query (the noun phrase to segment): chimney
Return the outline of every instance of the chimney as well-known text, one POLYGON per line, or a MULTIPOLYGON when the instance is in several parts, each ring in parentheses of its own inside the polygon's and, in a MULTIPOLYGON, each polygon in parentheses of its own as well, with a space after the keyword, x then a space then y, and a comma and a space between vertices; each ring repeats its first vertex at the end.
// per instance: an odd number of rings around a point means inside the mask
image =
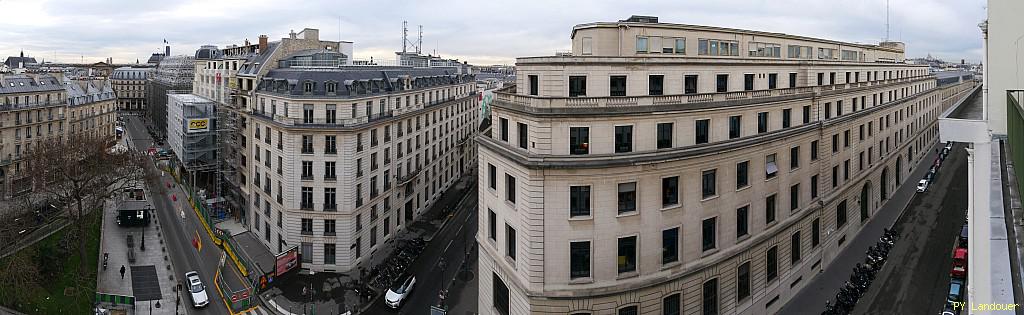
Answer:
POLYGON ((289 38, 295 40, 293 39, 297 39, 297 34, 293 31, 295 30, 291 30, 289 34, 289 38))
POLYGON ((167 45, 165 47, 165 56, 169 57, 170 55, 170 47, 171 46, 167 45))
POLYGON ((268 42, 268 36, 266 35, 260 35, 259 37, 258 44, 258 48, 260 53, 265 52, 267 48, 268 42))

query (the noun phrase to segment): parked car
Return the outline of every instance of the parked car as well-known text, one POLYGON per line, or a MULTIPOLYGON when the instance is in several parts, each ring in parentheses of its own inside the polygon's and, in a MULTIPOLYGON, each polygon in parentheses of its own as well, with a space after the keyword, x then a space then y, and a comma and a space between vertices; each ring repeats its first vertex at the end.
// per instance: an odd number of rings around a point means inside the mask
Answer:
POLYGON ((403 302, 409 295, 416 283, 416 278, 412 275, 407 275, 398 278, 401 279, 393 284, 386 293, 385 297, 385 301, 388 306, 392 308, 399 308, 403 302))
POLYGON ((968 224, 965 223, 962 227, 958 241, 958 248, 968 248, 968 224))
POLYGON ((952 141, 948 141, 945 146, 944 149, 948 151, 950 151, 952 149, 953 145, 952 141))
POLYGON ((962 302, 962 298, 963 290, 964 285, 963 280, 957 279, 952 279, 950 282, 949 292, 947 298, 947 303, 962 302))
POLYGON ((185 274, 185 278, 187 282, 191 299, 195 308, 202 308, 209 305, 209 299, 204 286, 197 271, 190 271, 185 274))
POLYGON ((924 179, 920 180, 917 186, 917 192, 925 192, 929 184, 928 180, 924 179))
POLYGON ((967 248, 955 248, 953 255, 953 259, 952 268, 950 274, 952 278, 961 279, 965 279, 967 274, 967 248))
POLYGON ((946 303, 943 309, 942 313, 939 314, 941 315, 958 315, 959 311, 951 304, 953 303, 946 303))
POLYGON ((930 184, 934 181, 935 177, 935 173, 930 171, 929 172, 925 174, 924 180, 925 180, 930 184))
POLYGON ((941 167, 942 161, 941 157, 937 157, 934 161, 933 165, 937 167, 941 167))

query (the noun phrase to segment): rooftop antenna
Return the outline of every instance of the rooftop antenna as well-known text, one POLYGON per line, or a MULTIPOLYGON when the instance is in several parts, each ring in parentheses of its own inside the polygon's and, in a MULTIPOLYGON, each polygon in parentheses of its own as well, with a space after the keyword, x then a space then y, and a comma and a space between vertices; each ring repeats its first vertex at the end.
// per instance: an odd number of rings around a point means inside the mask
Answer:
POLYGON ((402 32, 402 52, 403 54, 407 52, 407 21, 403 21, 402 32))
POLYGON ((889 40, 889 0, 886 0, 886 21, 885 26, 886 30, 885 41, 888 42, 889 40))
POLYGON ((423 27, 422 25, 419 25, 419 33, 418 38, 417 49, 416 53, 419 54, 421 54, 422 43, 423 27))

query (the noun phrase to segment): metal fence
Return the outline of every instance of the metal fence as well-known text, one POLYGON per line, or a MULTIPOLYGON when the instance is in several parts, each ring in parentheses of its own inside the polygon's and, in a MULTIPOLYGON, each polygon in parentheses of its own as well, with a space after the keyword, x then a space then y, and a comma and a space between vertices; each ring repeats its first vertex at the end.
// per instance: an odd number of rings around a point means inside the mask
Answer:
MULTIPOLYGON (((1007 132, 1009 156, 1014 165, 1024 165, 1024 109, 1021 104, 1024 99, 1024 90, 1007 90, 1007 132)), ((1024 187, 1024 176, 1017 176, 1017 188, 1024 187)))

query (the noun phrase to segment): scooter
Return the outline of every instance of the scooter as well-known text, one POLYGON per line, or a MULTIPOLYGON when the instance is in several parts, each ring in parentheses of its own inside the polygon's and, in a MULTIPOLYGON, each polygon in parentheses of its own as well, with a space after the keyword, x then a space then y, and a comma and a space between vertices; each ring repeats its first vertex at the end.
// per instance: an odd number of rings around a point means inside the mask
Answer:
POLYGON ((109 255, 108 253, 104 253, 103 256, 103 270, 106 270, 107 268, 109 255))

